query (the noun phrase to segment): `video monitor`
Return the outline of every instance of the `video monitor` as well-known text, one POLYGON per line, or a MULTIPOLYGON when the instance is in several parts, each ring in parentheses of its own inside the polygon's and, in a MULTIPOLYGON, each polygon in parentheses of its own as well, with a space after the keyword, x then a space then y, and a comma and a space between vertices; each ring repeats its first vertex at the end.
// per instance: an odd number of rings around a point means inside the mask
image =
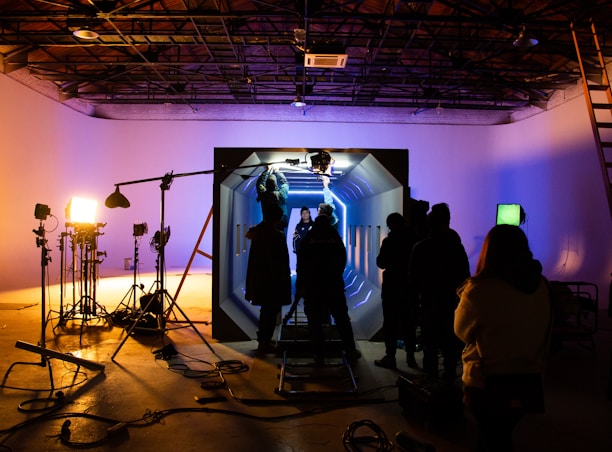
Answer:
POLYGON ((498 204, 497 209, 496 224, 507 224, 512 225, 519 226, 523 223, 525 218, 525 214, 523 208, 518 204, 498 204))

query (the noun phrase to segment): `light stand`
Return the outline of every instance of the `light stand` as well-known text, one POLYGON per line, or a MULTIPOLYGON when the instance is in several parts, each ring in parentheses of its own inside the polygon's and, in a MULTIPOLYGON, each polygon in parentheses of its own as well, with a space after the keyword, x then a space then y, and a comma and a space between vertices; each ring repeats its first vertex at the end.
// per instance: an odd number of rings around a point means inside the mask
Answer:
POLYGON ((126 313, 126 317, 128 317, 132 314, 138 311, 137 306, 137 291, 140 290, 144 295, 145 293, 143 284, 137 285, 137 276, 139 260, 139 241, 143 234, 137 235, 137 230, 134 230, 134 240, 133 275, 133 284, 124 296, 119 304, 112 313, 116 315, 122 306, 125 308, 126 313), (130 297, 132 300, 132 306, 130 309, 129 302, 130 297))
POLYGON ((169 239, 170 235, 170 229, 168 226, 163 232, 157 231, 154 236, 151 240, 150 244, 152 248, 154 247, 157 254, 156 262, 155 266, 156 270, 156 278, 149 289, 149 294, 157 292, 160 288, 161 283, 160 270, 160 260, 163 253, 160 253, 160 247, 161 241, 163 239, 165 244, 169 239))
POLYGON ((166 326, 166 322, 175 307, 179 310, 186 322, 214 354, 214 350, 184 312, 170 295, 165 288, 165 246, 166 242, 165 215, 165 192, 169 189, 174 177, 179 177, 198 174, 209 174, 214 172, 214 170, 210 171, 206 171, 173 175, 172 173, 168 173, 160 178, 154 178, 128 182, 116 184, 117 190, 107 198, 106 203, 107 207, 115 207, 126 203, 117 196, 119 186, 157 180, 161 180, 160 187, 161 191, 160 214, 160 240, 158 252, 159 252, 159 285, 155 292, 141 311, 138 317, 132 324, 128 330, 124 338, 112 355, 111 360, 113 360, 136 327, 137 327, 142 318, 149 310, 154 301, 160 303, 160 314, 158 314, 158 322, 159 330, 162 334, 167 330, 166 326), (170 300, 170 305, 164 312, 164 301, 166 298, 170 300))
MULTIPOLYGON (((64 298, 65 276, 65 244, 66 238, 69 234, 66 232, 62 232, 59 239, 60 259, 60 284, 59 311, 55 311, 49 310, 46 321, 48 323, 51 318, 51 312, 57 312, 59 320, 63 319, 64 313, 64 309, 63 302, 64 298)), ((53 326, 53 331, 55 328, 53 326)))
POLYGON ((79 367, 82 366, 92 370, 103 370, 105 366, 94 362, 64 354, 56 351, 46 349, 46 270, 48 263, 51 259, 49 255, 43 222, 50 213, 50 209, 46 206, 37 203, 35 213, 36 218, 40 220, 38 229, 33 231, 36 235, 36 244, 41 250, 41 330, 40 340, 38 346, 21 341, 16 342, 15 347, 39 354, 41 358, 40 362, 16 362, 11 364, 3 377, 2 387, 14 366, 19 365, 36 365, 42 367, 48 367, 48 371, 50 380, 50 392, 52 393, 55 389, 51 363, 50 358, 55 358, 74 363, 79 367))
POLYGON ((63 318, 64 313, 63 308, 64 295, 65 279, 65 272, 66 274, 65 265, 65 261, 66 251, 65 253, 66 237, 70 234, 67 232, 62 232, 60 235, 59 247, 61 255, 60 256, 60 292, 59 315, 60 319, 63 318))
MULTIPOLYGON (((154 295, 142 310, 139 316, 129 329, 124 338, 115 351, 111 358, 114 362, 115 357, 136 327, 144 315, 149 309, 154 301, 160 302, 163 318, 158 317, 158 323, 164 323, 159 327, 162 333, 166 331, 166 322, 172 313, 174 308, 178 309, 185 319, 187 324, 192 328, 214 354, 214 350, 183 311, 174 299, 170 295, 165 288, 165 231, 165 192, 169 189, 174 178, 231 171, 244 168, 253 168, 263 166, 268 166, 275 163, 262 163, 235 168, 226 168, 207 170, 188 173, 182 173, 174 174, 171 172, 159 177, 123 182, 115 184, 116 189, 112 194, 108 196, 105 202, 106 207, 111 208, 121 207, 128 208, 130 203, 125 196, 120 193, 119 186, 136 184, 153 181, 161 181, 160 224, 159 269, 160 276, 159 286, 154 295), (164 312, 163 307, 163 303, 166 298, 171 302, 168 307, 164 312)), ((288 161, 277 163, 289 163, 288 161)))
POLYGON ((73 238, 78 242, 78 246, 80 253, 80 273, 82 286, 79 301, 73 305, 71 309, 67 310, 58 324, 63 327, 69 319, 76 320, 81 320, 80 337, 81 341, 84 327, 91 319, 103 319, 110 325, 112 325, 110 316, 106 311, 104 307, 97 303, 96 298, 96 285, 98 278, 97 272, 98 266, 101 262, 100 257, 106 255, 106 252, 98 252, 97 237, 102 234, 98 229, 104 227, 106 223, 98 223, 94 224, 84 223, 68 223, 75 228, 73 238))

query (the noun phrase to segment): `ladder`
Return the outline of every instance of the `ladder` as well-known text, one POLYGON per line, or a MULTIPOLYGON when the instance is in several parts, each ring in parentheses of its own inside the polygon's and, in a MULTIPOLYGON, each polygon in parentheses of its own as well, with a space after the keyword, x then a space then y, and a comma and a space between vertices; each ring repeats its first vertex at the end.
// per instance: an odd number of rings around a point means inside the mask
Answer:
POLYGON ((195 257, 197 253, 206 257, 211 260, 214 258, 211 254, 205 252, 199 248, 201 243, 209 224, 213 214, 213 207, 211 207, 204 224, 198 239, 196 243, 187 265, 177 288, 174 297, 175 301, 177 299, 188 274, 195 257))
POLYGON ((612 186, 611 182, 612 162, 612 95, 609 78, 598 35, 593 21, 591 19, 588 39, 580 40, 574 23, 570 24, 582 78, 585 97, 589 111, 592 126, 597 146, 600 162, 603 173, 610 214, 612 217, 612 186), (586 46, 588 41, 590 46, 588 54, 581 52, 580 46, 586 46))

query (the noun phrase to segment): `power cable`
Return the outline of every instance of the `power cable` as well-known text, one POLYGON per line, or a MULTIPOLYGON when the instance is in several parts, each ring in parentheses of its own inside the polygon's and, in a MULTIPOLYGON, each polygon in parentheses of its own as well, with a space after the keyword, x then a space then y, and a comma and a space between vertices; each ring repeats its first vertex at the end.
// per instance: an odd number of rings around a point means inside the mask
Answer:
MULTIPOLYGON (((47 413, 27 420, 8 429, 0 430, 0 437, 9 435, 36 424, 56 420, 78 418, 84 418, 109 425, 104 435, 88 442, 74 440, 74 434, 70 429, 71 422, 64 422, 58 435, 61 441, 68 445, 80 448, 98 446, 130 428, 146 427, 160 422, 165 418, 175 414, 190 413, 225 414, 265 422, 278 422, 300 417, 305 417, 358 405, 358 403, 348 401, 330 406, 320 407, 289 414, 270 416, 263 416, 231 410, 206 407, 194 408, 178 408, 163 410, 146 410, 144 415, 138 419, 127 421, 122 421, 87 413, 47 413)), ((346 438, 351 438, 359 424, 349 428, 345 434, 346 438)), ((223 401, 222 397, 209 398, 205 402, 223 401)), ((378 437, 383 438, 382 433, 378 432, 378 437)), ((89 431, 87 437, 91 437, 89 431)), ((376 425, 371 422, 371 426, 376 425)))
POLYGON ((345 451, 361 451, 363 445, 368 445, 368 450, 385 451, 393 450, 394 445, 387 437, 382 428, 372 421, 367 419, 351 423, 345 431, 342 438, 345 451), (356 434, 359 429, 367 429, 373 434, 368 436, 357 436, 356 434), (372 450, 372 446, 377 447, 372 450))

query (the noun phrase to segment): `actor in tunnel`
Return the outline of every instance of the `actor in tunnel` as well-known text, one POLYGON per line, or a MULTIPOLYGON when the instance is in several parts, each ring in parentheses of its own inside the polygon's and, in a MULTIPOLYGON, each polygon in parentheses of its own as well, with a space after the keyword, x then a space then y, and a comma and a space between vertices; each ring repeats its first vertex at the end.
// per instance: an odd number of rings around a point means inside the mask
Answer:
POLYGON ((302 206, 300 212, 300 221, 296 224, 295 229, 293 235, 293 252, 297 255, 299 248, 301 242, 308 232, 312 229, 313 223, 311 216, 310 209, 306 206, 302 206))

